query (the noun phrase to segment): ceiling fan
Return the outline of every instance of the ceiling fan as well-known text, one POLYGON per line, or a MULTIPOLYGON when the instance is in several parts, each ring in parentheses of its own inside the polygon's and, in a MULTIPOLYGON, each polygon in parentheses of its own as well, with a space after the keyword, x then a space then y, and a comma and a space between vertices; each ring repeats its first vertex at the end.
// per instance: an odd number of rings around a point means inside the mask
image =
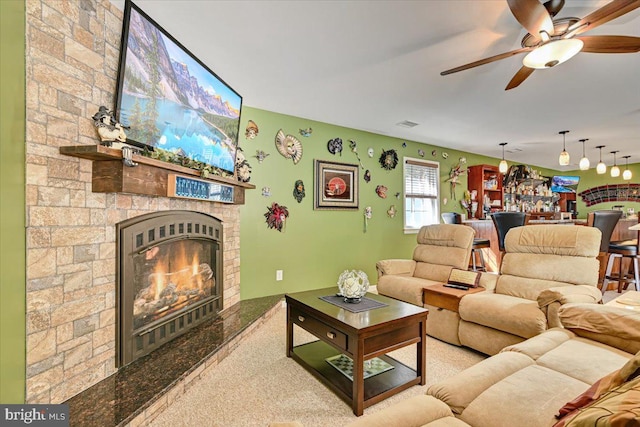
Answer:
POLYGON ((581 19, 573 17, 554 19, 555 15, 560 11, 564 4, 564 0, 549 0, 543 4, 536 0, 506 0, 514 18, 529 32, 521 41, 522 48, 486 58, 441 72, 443 76, 493 62, 525 52, 529 52, 523 59, 523 66, 514 76, 504 90, 516 88, 537 69, 551 68, 566 61, 580 52, 599 53, 632 53, 640 51, 640 37, 607 35, 583 36, 579 35, 640 7, 640 0, 614 0, 581 19))

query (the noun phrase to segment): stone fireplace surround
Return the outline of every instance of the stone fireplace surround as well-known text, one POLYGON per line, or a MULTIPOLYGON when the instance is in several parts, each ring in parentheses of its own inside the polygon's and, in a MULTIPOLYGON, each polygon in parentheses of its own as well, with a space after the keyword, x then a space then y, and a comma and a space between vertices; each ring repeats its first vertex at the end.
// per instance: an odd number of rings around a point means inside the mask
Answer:
POLYGON ((224 237, 223 307, 232 307, 240 302, 240 241, 239 206, 189 200, 126 194, 92 192, 92 161, 61 155, 59 147, 98 144, 98 137, 91 118, 100 105, 113 105, 118 65, 122 12, 107 0, 26 0, 26 114, 27 302, 26 403, 58 403, 66 401, 106 379, 113 379, 116 372, 115 358, 116 242, 115 224, 130 218, 152 212, 171 210, 186 210, 206 213, 222 220, 224 237))

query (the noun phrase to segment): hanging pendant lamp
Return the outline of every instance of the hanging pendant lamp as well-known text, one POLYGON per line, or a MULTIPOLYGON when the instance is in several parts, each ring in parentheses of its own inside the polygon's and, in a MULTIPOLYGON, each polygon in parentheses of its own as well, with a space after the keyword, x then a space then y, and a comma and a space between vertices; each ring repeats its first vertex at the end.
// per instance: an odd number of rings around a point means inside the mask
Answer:
POLYGON ((606 147, 604 145, 595 146, 600 150, 600 153, 599 162, 596 167, 597 174, 605 174, 606 172, 606 167, 605 163, 602 160, 602 148, 606 147))
POLYGON ((616 153, 620 151, 617 150, 615 151, 611 151, 611 155, 612 153, 614 156, 614 164, 611 169, 610 172, 611 177, 615 177, 613 178, 620 176, 620 170, 616 163, 616 153))
POLYGON ((502 159, 500 163, 499 164, 499 172, 503 174, 505 174, 506 173, 508 169, 508 165, 504 157, 504 146, 508 144, 507 142, 503 142, 498 145, 502 146, 502 159))
POLYGON ((625 159, 625 169, 622 176, 623 176, 623 180, 631 180, 632 176, 632 174, 631 170, 628 169, 628 158, 632 156, 629 155, 626 155, 622 157, 625 159))
POLYGON ((585 152, 585 142, 589 140, 587 139, 581 139, 578 141, 582 142, 583 148, 583 155, 579 163, 579 169, 583 171, 589 170, 590 166, 590 162, 588 158, 586 157, 585 152))
POLYGON ((558 133, 563 135, 563 150, 561 153, 559 157, 559 163, 561 166, 565 166, 569 165, 570 161, 570 156, 568 152, 566 150, 566 134, 570 132, 571 131, 566 130, 565 131, 561 131, 558 133))

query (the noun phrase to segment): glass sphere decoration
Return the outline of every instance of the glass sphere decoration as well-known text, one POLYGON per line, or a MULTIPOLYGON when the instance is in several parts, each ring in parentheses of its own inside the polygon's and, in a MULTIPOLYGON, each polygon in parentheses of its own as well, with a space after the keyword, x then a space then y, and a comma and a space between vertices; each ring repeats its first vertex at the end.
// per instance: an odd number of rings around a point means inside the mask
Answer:
POLYGON ((339 295, 344 297, 344 301, 350 303, 359 303, 368 290, 370 285, 367 274, 359 270, 345 270, 339 277, 337 283, 339 291, 339 295))

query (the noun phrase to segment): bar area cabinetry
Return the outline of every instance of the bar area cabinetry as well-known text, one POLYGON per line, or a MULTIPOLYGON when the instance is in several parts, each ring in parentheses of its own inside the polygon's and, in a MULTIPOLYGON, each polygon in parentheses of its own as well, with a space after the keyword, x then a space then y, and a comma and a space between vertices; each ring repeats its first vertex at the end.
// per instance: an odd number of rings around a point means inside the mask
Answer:
POLYGON ((485 218, 487 210, 490 212, 503 211, 503 176, 499 171, 497 166, 482 164, 468 167, 468 189, 471 193, 474 189, 477 193, 476 200, 478 203, 478 207, 474 217, 480 219, 485 218))

